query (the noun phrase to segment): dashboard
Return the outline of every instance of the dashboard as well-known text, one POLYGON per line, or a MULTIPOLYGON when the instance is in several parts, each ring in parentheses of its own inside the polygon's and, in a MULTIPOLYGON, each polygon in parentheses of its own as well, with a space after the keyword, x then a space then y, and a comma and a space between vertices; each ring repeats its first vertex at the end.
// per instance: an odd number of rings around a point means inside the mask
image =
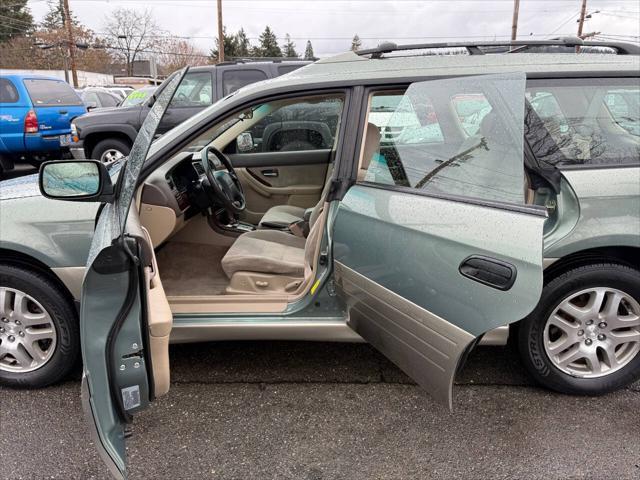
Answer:
POLYGON ((191 203, 189 196, 190 191, 200 179, 204 172, 196 170, 194 156, 192 152, 183 152, 166 163, 151 174, 145 181, 141 198, 141 203, 172 208, 178 217, 184 215, 188 212, 191 216, 198 212, 192 212, 191 203))
MULTIPOLYGON (((177 217, 185 215, 187 219, 199 212, 198 208, 193 204, 192 199, 205 173, 198 153, 186 151, 175 156, 151 174, 145 181, 141 199, 142 203, 146 204, 173 208, 177 217)), ((224 168, 223 164, 212 154, 209 159, 211 170, 216 170, 224 168)))

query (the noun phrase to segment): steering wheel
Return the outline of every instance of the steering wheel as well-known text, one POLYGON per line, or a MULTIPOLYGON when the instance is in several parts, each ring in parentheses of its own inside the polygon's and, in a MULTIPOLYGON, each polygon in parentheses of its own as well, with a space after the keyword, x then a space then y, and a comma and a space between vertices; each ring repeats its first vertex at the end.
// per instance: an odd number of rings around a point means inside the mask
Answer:
POLYGON ((245 210, 246 204, 244 193, 241 184, 229 159, 223 153, 213 146, 206 146, 201 153, 201 160, 206 176, 206 182, 203 182, 205 189, 210 190, 209 195, 215 203, 221 203, 230 215, 235 216, 245 210), (212 153, 224 166, 226 170, 212 170, 209 160, 209 153, 212 153))

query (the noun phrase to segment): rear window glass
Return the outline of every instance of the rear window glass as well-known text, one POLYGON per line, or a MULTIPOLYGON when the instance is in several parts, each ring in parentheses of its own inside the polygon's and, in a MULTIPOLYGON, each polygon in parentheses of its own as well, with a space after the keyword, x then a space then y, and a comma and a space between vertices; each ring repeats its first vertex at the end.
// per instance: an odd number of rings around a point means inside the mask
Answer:
POLYGON ((187 73, 176 91, 170 104, 170 107, 204 107, 212 104, 212 78, 210 72, 194 72, 187 73))
POLYGON ((283 75, 292 71, 296 70, 300 68, 305 65, 282 65, 277 67, 278 73, 279 75, 283 75))
POLYGON ((267 79, 267 75, 263 71, 257 70, 226 70, 223 74, 223 91, 225 96, 237 90, 246 85, 267 79))
POLYGON ((25 79, 24 84, 34 105, 37 106, 56 106, 83 105, 82 101, 71 86, 62 81, 39 79, 25 79))
POLYGON ((527 89, 526 97, 528 106, 525 122, 525 133, 534 153, 539 161, 556 166, 582 166, 636 164, 640 163, 640 88, 636 80, 600 79, 556 80, 535 80, 527 89))
POLYGON ((519 204, 524 203, 524 181, 523 140, 525 75, 520 72, 497 75, 484 75, 412 83, 405 92, 379 92, 371 97, 358 177, 360 181, 405 188, 436 194, 519 204))
POLYGON ((7 79, 0 79, 0 103, 16 103, 19 98, 18 92, 12 82, 7 79))

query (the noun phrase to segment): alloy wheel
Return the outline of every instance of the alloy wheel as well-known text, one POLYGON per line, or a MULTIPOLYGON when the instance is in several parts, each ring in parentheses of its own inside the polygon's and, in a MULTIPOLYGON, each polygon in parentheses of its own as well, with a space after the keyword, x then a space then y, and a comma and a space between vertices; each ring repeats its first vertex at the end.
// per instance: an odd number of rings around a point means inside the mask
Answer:
POLYGON ((100 161, 108 165, 126 156, 120 151, 116 149, 111 148, 104 151, 100 157, 100 161))
POLYGON ((546 353, 556 367, 563 372, 576 377, 585 378, 596 378, 610 374, 628 365, 636 356, 640 350, 640 304, 628 294, 620 290, 604 287, 597 287, 579 291, 562 300, 549 317, 545 326, 543 342, 546 353))
POLYGON ((55 350, 57 336, 55 326, 50 315, 37 300, 24 292, 12 288, 0 286, 0 370, 21 373, 29 372, 40 368, 50 360, 55 350))

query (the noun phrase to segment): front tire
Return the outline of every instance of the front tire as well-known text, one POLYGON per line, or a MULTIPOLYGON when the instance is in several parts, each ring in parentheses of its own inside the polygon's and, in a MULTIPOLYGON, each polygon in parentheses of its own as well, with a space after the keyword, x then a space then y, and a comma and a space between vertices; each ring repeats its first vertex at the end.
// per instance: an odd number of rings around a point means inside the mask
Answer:
POLYGON ((129 155, 131 147, 127 142, 116 138, 111 138, 102 140, 96 144, 91 153, 90 158, 101 161, 102 163, 109 164, 120 159, 121 158, 129 155))
POLYGON ((76 312, 70 301, 56 284, 47 276, 31 270, 9 265, 0 265, 0 384, 13 387, 40 388, 57 382, 64 378, 76 364, 80 349, 78 320, 76 312))
POLYGON ((623 387, 640 378, 640 272, 625 265, 609 263, 582 266, 571 269, 550 280, 544 287, 538 307, 521 323, 519 330, 519 350, 525 366, 537 381, 548 388, 564 393, 583 395, 600 395, 623 387))

